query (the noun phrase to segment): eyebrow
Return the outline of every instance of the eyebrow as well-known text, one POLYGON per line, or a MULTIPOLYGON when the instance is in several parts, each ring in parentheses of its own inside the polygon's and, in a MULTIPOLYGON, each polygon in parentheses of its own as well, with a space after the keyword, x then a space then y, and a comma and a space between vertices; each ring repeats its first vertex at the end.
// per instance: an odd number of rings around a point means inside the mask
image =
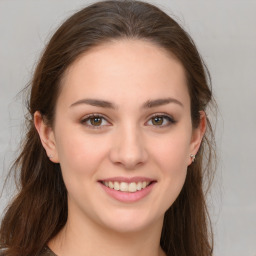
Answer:
MULTIPOLYGON (((108 101, 96 99, 81 99, 74 103, 69 107, 71 107, 83 104, 85 104, 89 105, 103 108, 118 109, 118 107, 114 104, 108 101)), ((142 108, 144 109, 156 107, 164 105, 171 103, 174 103, 179 105, 182 107, 184 107, 182 103, 176 99, 172 98, 165 98, 161 99, 149 100, 142 104, 142 108)))
POLYGON ((182 108, 183 106, 183 104, 179 101, 177 99, 171 98, 162 98, 164 99, 149 100, 145 102, 142 106, 142 108, 151 108, 160 106, 165 105, 170 103, 174 103, 180 105, 182 108))
POLYGON ((103 100, 93 99, 82 99, 72 104, 71 105, 70 107, 76 106, 82 104, 92 105, 93 106, 105 108, 117 109, 117 105, 116 107, 113 103, 103 100))

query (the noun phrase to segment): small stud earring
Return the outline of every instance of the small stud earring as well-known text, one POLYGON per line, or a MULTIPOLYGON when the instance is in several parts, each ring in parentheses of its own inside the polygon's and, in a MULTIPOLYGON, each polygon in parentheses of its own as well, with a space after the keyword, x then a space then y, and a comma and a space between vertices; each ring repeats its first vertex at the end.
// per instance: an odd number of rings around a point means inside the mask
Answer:
POLYGON ((192 160, 192 162, 194 162, 196 157, 194 156, 196 155, 190 154, 190 156, 192 160))
POLYGON ((50 159, 54 157, 51 155, 48 156, 49 160, 50 159))

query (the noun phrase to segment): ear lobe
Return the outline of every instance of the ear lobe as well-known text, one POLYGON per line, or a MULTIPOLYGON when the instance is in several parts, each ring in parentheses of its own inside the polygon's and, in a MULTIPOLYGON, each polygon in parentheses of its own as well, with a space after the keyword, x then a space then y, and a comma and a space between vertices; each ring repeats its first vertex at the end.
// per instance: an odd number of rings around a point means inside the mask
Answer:
POLYGON ((46 153, 51 161, 55 163, 58 163, 58 155, 56 147, 54 132, 53 132, 52 128, 45 123, 41 114, 38 110, 34 114, 34 124, 37 131, 40 137, 40 138, 42 145, 46 151, 46 153))
MULTIPOLYGON (((206 115, 204 111, 199 111, 200 115, 200 122, 197 128, 193 129, 190 146, 190 154, 196 156, 197 153, 201 144, 203 137, 205 133, 207 124, 207 120, 206 115)), ((192 160, 190 156, 189 164, 187 165, 190 165, 191 164, 193 159, 192 160)))

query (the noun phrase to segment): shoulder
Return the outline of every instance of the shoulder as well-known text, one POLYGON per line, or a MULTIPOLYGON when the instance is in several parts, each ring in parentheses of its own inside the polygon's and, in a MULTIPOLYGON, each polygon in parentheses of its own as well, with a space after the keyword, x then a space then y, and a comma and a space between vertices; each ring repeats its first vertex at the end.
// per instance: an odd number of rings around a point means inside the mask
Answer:
MULTIPOLYGON (((36 255, 38 256, 56 256, 58 255, 54 254, 47 246, 43 248, 39 254, 36 255)), ((5 256, 4 250, 0 250, 0 256, 5 256)))
MULTIPOLYGON (((49 248, 48 246, 45 246, 39 254, 38 256, 58 256, 52 252, 49 248)), ((2 256, 1 253, 0 256, 2 256)))
POLYGON ((0 249, 0 256, 5 256, 5 252, 4 254, 5 250, 4 249, 0 249))
MULTIPOLYGON (((49 248, 48 246, 45 246, 37 256, 58 256, 52 252, 49 248)), ((0 249, 0 256, 5 256, 5 252, 4 254, 5 251, 0 249)))

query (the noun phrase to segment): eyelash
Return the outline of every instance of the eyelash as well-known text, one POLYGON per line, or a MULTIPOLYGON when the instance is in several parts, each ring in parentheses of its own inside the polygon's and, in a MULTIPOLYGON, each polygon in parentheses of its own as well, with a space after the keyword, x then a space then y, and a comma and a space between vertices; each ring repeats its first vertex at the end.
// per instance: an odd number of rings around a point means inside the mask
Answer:
POLYGON ((147 122, 151 121, 150 120, 152 121, 152 119, 158 117, 158 118, 162 118, 168 122, 167 124, 161 125, 157 126, 159 125, 152 125, 156 127, 154 128, 162 128, 167 127, 171 125, 176 123, 176 119, 175 121, 174 118, 169 115, 162 113, 158 113, 153 115, 152 115, 147 122))
MULTIPOLYGON (((105 126, 110 126, 108 125, 101 125, 101 124, 98 126, 90 124, 85 124, 93 118, 98 118, 102 120, 104 119, 107 123, 108 121, 103 115, 99 114, 91 114, 86 116, 81 120, 81 124, 85 125, 90 128, 93 129, 101 129, 105 126)), ((170 116, 166 114, 161 113, 157 113, 157 114, 152 115, 147 122, 147 123, 151 120, 152 122, 153 118, 159 117, 157 118, 162 118, 169 123, 162 125, 151 125, 154 126, 156 128, 162 128, 167 127, 171 125, 176 123, 176 121, 170 116)))
POLYGON ((98 126, 95 126, 91 124, 89 125, 85 123, 91 120, 90 119, 94 118, 98 118, 106 120, 108 122, 106 118, 103 115, 99 114, 91 114, 86 116, 81 120, 81 122, 82 124, 87 126, 88 127, 92 129, 102 129, 103 126, 102 125, 98 126))

